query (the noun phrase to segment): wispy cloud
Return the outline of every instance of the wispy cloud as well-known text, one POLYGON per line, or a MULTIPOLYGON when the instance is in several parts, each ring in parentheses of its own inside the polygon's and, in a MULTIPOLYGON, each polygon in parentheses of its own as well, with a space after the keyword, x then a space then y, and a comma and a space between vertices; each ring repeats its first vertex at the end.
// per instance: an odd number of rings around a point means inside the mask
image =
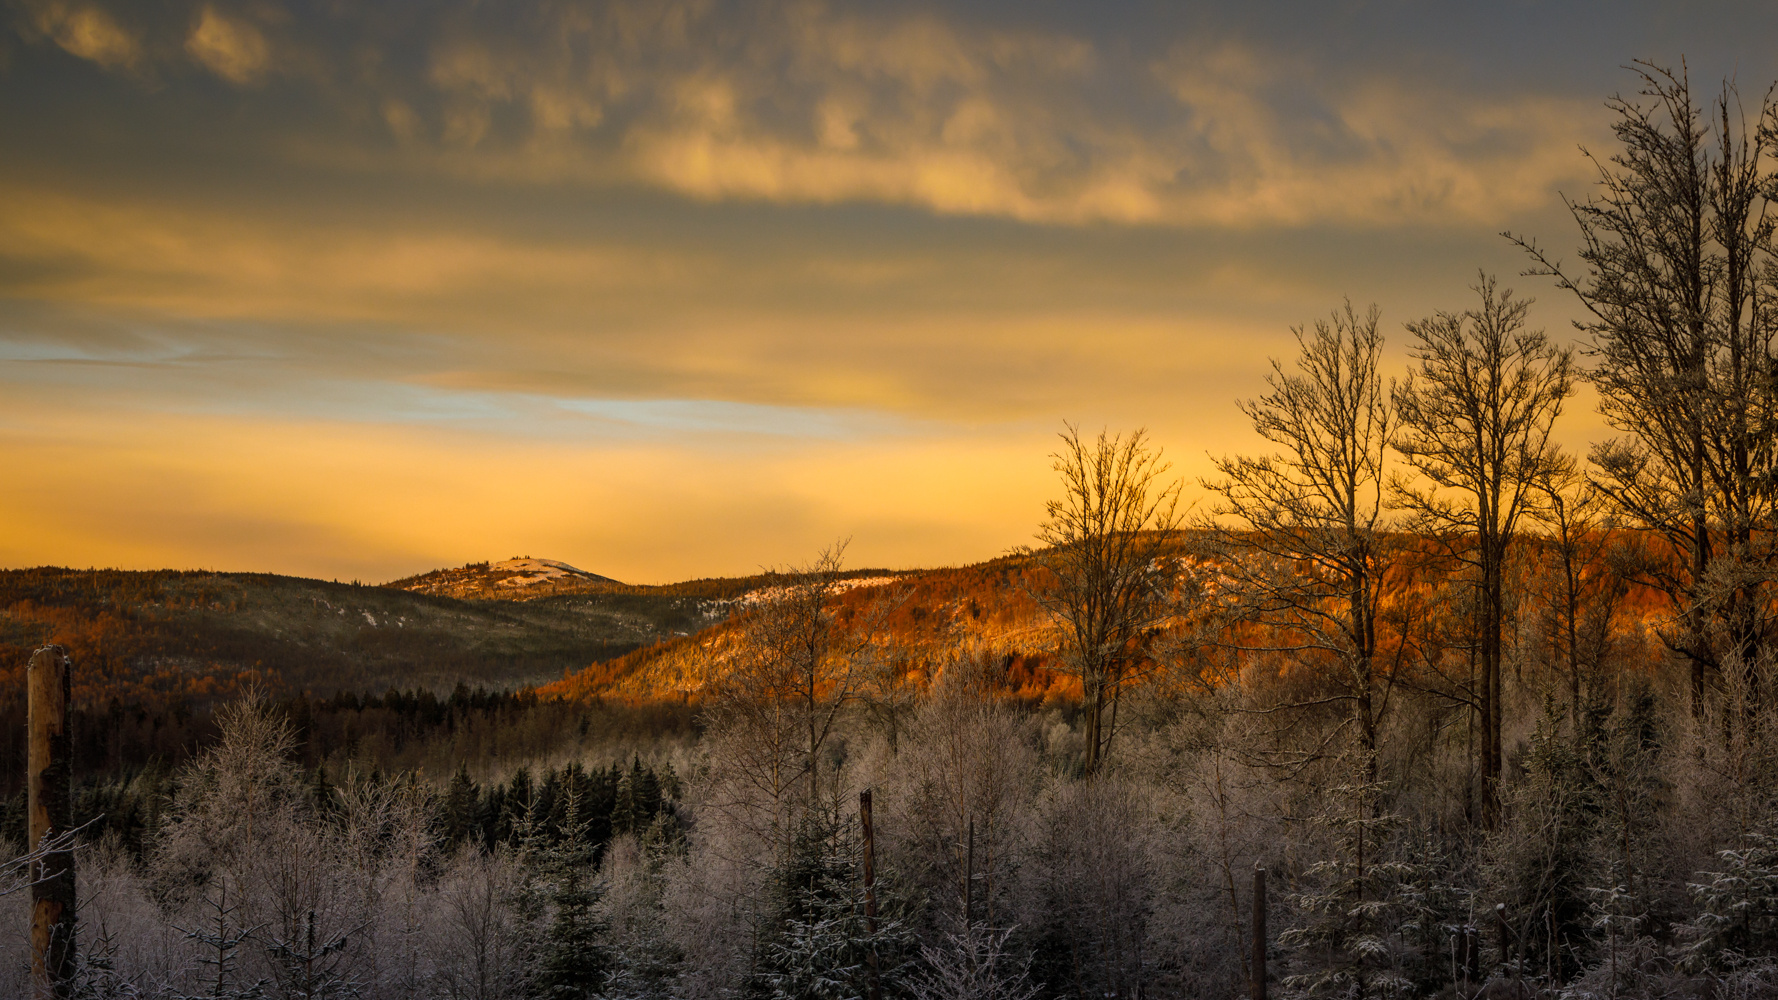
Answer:
POLYGON ((178 46, 139 42, 106 7, 55 2, 37 9, 39 36, 106 67, 195 64, 238 86, 256 86, 282 59, 294 86, 338 116, 331 138, 292 142, 314 158, 394 169, 407 165, 508 182, 647 185, 698 199, 821 204, 868 202, 1050 224, 1102 223, 1237 227, 1316 224, 1478 223, 1520 210, 1582 174, 1571 151, 1592 120, 1591 102, 1525 94, 1466 92, 1446 83, 1326 65, 1326 59, 1230 39, 1179 42, 1152 55, 1103 52, 1104 41, 1059 30, 978 24, 926 10, 842 9, 812 0, 725 5, 696 2, 539 3, 422 10, 403 20, 364 12, 246 14, 207 4, 174 17, 178 46))
POLYGON ((95 3, 83 3, 76 0, 38 0, 27 5, 26 34, 37 39, 48 40, 69 53, 108 69, 135 69, 144 57, 140 40, 105 7, 95 3))

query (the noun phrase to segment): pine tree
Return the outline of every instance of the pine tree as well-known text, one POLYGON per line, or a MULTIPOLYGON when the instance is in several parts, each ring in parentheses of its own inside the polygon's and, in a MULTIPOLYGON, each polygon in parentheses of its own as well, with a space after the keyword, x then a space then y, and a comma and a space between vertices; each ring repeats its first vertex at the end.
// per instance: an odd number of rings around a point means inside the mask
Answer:
POLYGON ((79 957, 74 977, 68 985, 67 995, 70 1000, 118 1000, 140 996, 140 990, 116 968, 117 939, 108 926, 101 922, 95 941, 91 941, 79 957))
POLYGON ((588 1000, 601 992, 611 965, 606 942, 606 930, 596 911, 602 893, 594 881, 594 850, 577 785, 566 782, 560 842, 544 851, 537 865, 548 886, 546 893, 551 916, 542 946, 537 983, 539 995, 552 1000, 588 1000))
POLYGON ((639 788, 641 771, 639 758, 630 772, 622 773, 616 784, 616 796, 611 815, 611 827, 613 835, 627 834, 634 831, 647 820, 639 802, 639 788))
POLYGON ((204 893, 203 900, 212 917, 212 921, 193 929, 175 928, 182 930, 187 939, 197 942, 205 948, 197 960, 206 970, 201 978, 206 990, 202 993, 178 995, 177 1000, 257 1000, 264 995, 266 983, 262 981, 244 986, 235 983, 240 948, 260 927, 239 927, 233 920, 239 904, 230 904, 227 891, 228 883, 225 877, 218 882, 214 893, 204 893))
POLYGON ((1016 928, 993 929, 982 921, 972 921, 966 926, 947 932, 938 944, 921 945, 921 966, 908 977, 908 991, 913 1000, 1032 1000, 1042 992, 1042 987, 1031 979, 1029 957, 1020 963, 1010 954, 1007 943, 1016 928))
POLYGON ((473 837, 479 839, 478 807, 480 800, 479 789, 470 777, 466 763, 462 763, 452 777, 440 806, 439 813, 442 838, 448 846, 453 847, 473 837))
POLYGON ((1703 880, 1690 886, 1700 911, 1682 928, 1682 935, 1690 941, 1685 954, 1688 965, 1700 969, 1734 968, 1752 959, 1778 956, 1778 837, 1764 830, 1747 833, 1739 846, 1718 852, 1717 856, 1723 864, 1722 871, 1700 872, 1703 880))
POLYGON ((906 905, 894 891, 894 879, 879 871, 877 883, 879 906, 876 932, 872 935, 865 921, 860 842, 856 831, 833 807, 812 809, 799 829, 790 857, 776 875, 783 917, 777 934, 767 945, 757 970, 753 993, 779 1000, 851 1000, 870 995, 873 977, 880 996, 900 997, 913 942, 902 916, 906 905), (874 974, 869 959, 876 958, 874 974))
POLYGON ((1596 918, 1594 889, 1606 879, 1597 849, 1604 794, 1589 758, 1599 759, 1602 734, 1595 726, 1585 726, 1579 743, 1561 736, 1561 712, 1551 703, 1518 762, 1524 776, 1514 791, 1510 815, 1489 847, 1487 870, 1501 934, 1501 965, 1517 979, 1533 977, 1563 980, 1579 969, 1572 947, 1585 942, 1596 918))
POLYGON ((322 937, 317 931, 315 910, 308 910, 293 936, 287 939, 273 937, 267 943, 267 952, 282 993, 292 1000, 350 1000, 361 995, 359 984, 348 975, 344 952, 352 932, 322 937))
POLYGON ((1396 836, 1405 820, 1381 807, 1385 789, 1379 782, 1364 779, 1374 769, 1360 758, 1354 766, 1355 782, 1328 789, 1336 808, 1320 819, 1337 833, 1337 855, 1311 866, 1304 874, 1305 888, 1290 898, 1307 919, 1279 935, 1278 944, 1291 950, 1301 971, 1285 977, 1285 985, 1305 996, 1407 997, 1435 991, 1449 981, 1450 968, 1438 958, 1468 901, 1465 890, 1448 882, 1450 863, 1427 852, 1428 835, 1405 838, 1418 847, 1411 857, 1396 848, 1396 836))
POLYGON ((683 857, 686 847, 683 835, 673 836, 661 833, 663 820, 672 815, 663 811, 640 841, 642 866, 631 878, 640 879, 641 905, 619 908, 617 916, 623 923, 616 929, 628 944, 611 949, 611 967, 602 993, 609 1000, 649 1000, 674 994, 671 987, 685 967, 685 955, 666 932, 666 915, 661 906, 666 881, 665 868, 670 859, 683 857))

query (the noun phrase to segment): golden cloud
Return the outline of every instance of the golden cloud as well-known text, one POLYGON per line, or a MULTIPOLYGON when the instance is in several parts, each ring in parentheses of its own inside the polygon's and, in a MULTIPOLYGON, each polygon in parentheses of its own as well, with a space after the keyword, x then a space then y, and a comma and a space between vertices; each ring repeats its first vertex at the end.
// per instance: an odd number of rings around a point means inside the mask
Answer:
POLYGON ((552 173, 606 184, 615 165, 636 180, 700 198, 825 203, 867 201, 911 205, 946 214, 1002 216, 1033 222, 1248 227, 1328 223, 1371 226, 1426 222, 1488 224, 1548 200, 1555 185, 1585 177, 1573 145, 1596 128, 1592 103, 1526 95, 1476 96, 1405 80, 1362 76, 1328 85, 1307 68, 1283 73, 1284 58, 1236 45, 1182 46, 1128 82, 1133 94, 1155 87, 1174 104, 1168 120, 1144 121, 1084 97, 1083 83, 1106 68, 1089 41, 1062 35, 966 30, 927 13, 897 19, 838 13, 818 3, 767 8, 741 46, 678 57, 701 29, 702 8, 683 9, 681 19, 652 24, 622 45, 612 25, 577 17, 561 25, 577 42, 536 50, 466 38, 439 43, 429 81, 445 98, 441 131, 449 145, 487 147, 498 108, 529 109, 533 137, 583 132, 580 156, 564 156, 558 143, 491 149, 471 161, 484 174, 533 177, 552 173))
POLYGON ((69 53, 108 69, 130 69, 136 67, 142 56, 141 46, 137 38, 127 30, 104 8, 96 5, 52 0, 34 5, 33 20, 35 28, 69 53))
MULTIPOLYGON (((1228 261, 1163 277, 1169 298, 1155 300, 1153 267, 1134 275, 1124 257, 1097 252, 1025 258, 982 247, 877 249, 803 245, 765 249, 748 239, 651 244, 631 238, 491 231, 460 220, 311 213, 305 204, 242 206, 88 194, 0 183, 0 256, 20 263, 0 291, 10 300, 41 302, 110 327, 169 331, 170 339, 235 337, 242 352, 290 358, 284 378, 379 379, 451 392, 564 399, 647 398, 723 400, 773 406, 850 408, 972 424, 1090 414, 1133 423, 1183 408, 1216 437, 1233 421, 1231 376, 1258 379, 1252 345, 1325 306, 1313 278, 1228 261)), ((258 392, 246 376, 219 370, 204 376, 219 399, 258 392)))
MULTIPOLYGON (((1108 59, 1090 38, 1065 32, 989 26, 936 13, 841 9, 815 0, 765 0, 742 8, 666 0, 622 0, 599 5, 539 5, 522 16, 419 17, 414 37, 315 41, 326 33, 235 16, 216 4, 201 6, 183 38, 184 55, 238 85, 264 78, 277 51, 313 96, 353 125, 336 134, 277 135, 286 150, 356 169, 406 170, 416 164, 481 181, 576 183, 592 187, 645 185, 698 199, 824 204, 870 202, 1055 225, 1116 224, 1237 229, 1317 225, 1502 224, 1509 216, 1549 202, 1555 186, 1587 180, 1574 145, 1601 132, 1595 102, 1512 92, 1468 92, 1418 79, 1339 68, 1230 40, 1183 42, 1153 59, 1108 59), (356 129, 377 121, 399 142, 392 151, 356 129), (398 46, 418 47, 417 58, 391 59, 398 46)), ((95 2, 40 0, 33 23, 63 48, 107 67, 133 67, 148 57, 122 20, 95 2)))
POLYGON ((270 57, 269 46, 261 33, 249 23, 226 16, 213 7, 205 6, 185 43, 186 50, 193 58, 219 76, 236 84, 249 84, 260 78, 267 69, 270 57))

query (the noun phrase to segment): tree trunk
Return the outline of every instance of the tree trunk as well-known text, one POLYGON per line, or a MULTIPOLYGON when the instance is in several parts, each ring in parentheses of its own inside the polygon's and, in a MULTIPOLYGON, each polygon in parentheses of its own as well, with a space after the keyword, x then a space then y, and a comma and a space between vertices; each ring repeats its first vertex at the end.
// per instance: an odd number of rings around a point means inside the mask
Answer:
POLYGON ((1480 629, 1480 640, 1484 680, 1487 690, 1485 698, 1485 729, 1484 822, 1491 829, 1499 820, 1499 783, 1503 761, 1502 724, 1504 712, 1501 671, 1503 602, 1502 597, 1502 556, 1498 538, 1484 537, 1482 602, 1480 629))
POLYGON ((876 950, 875 938, 877 931, 877 900, 875 887, 874 830, 871 789, 865 789, 860 792, 860 815, 862 839, 862 859, 864 898, 864 911, 867 935, 871 943, 867 958, 870 971, 870 1000, 880 1000, 879 959, 876 950))
POLYGON ((1092 776, 1097 773, 1100 761, 1101 723, 1104 699, 1103 682, 1096 677, 1088 682, 1088 690, 1084 691, 1083 703, 1087 713, 1086 728, 1084 771, 1087 776, 1092 776))
MULTIPOLYGON (((36 850, 72 829, 70 738, 67 716, 71 689, 71 661, 63 647, 51 645, 35 651, 28 664, 28 800, 30 850, 36 850)), ((38 997, 67 997, 75 960, 76 887, 73 853, 65 850, 47 853, 32 865, 31 963, 38 997)))
POLYGON ((1256 866, 1253 877, 1253 914, 1252 955, 1250 983, 1250 1000, 1267 1000, 1267 983, 1266 960, 1267 941, 1266 918, 1267 903, 1266 888, 1266 869, 1256 866))

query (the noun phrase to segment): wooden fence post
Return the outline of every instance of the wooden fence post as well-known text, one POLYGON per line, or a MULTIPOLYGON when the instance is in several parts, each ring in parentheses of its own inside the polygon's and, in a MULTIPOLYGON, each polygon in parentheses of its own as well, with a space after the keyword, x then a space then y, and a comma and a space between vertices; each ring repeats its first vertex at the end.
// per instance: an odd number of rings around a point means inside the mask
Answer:
POLYGON ((1256 865, 1253 876, 1253 914, 1251 1000, 1267 1000, 1267 972, 1266 968, 1267 946, 1266 912, 1267 908, 1266 881, 1266 870, 1256 865))
MULTIPOLYGON (((30 849, 35 850, 65 834, 72 828, 71 765, 71 742, 67 716, 71 689, 71 661, 63 647, 52 645, 37 650, 30 659, 27 672, 28 748, 27 772, 30 849)), ((73 852, 61 850, 47 853, 32 865, 31 961, 36 992, 39 997, 66 997, 74 967, 76 891, 73 852)))
POLYGON ((879 1000, 880 994, 879 972, 875 938, 877 931, 877 901, 875 887, 874 844, 874 829, 872 807, 872 793, 870 789, 860 791, 860 808, 864 894, 864 909, 867 935, 871 942, 868 957, 870 972, 870 1000, 879 1000))

